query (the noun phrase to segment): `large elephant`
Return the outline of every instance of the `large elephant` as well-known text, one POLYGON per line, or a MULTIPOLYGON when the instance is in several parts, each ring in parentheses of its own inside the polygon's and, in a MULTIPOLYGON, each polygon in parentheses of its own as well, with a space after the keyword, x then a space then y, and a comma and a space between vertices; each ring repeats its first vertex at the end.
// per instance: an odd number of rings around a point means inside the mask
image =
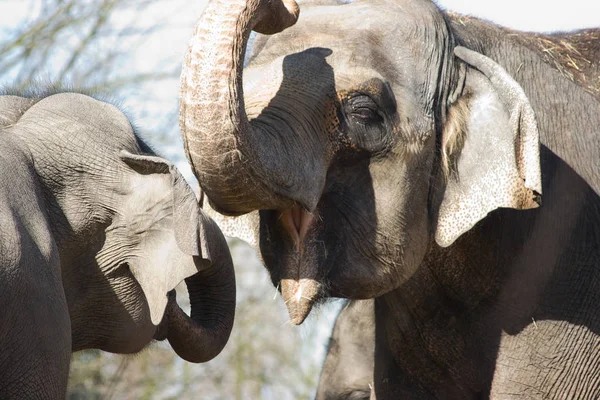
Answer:
POLYGON ((181 357, 192 362, 204 362, 216 356, 226 344, 233 324, 236 294, 233 267, 226 241, 215 223, 202 213, 195 195, 174 166, 156 155, 134 132, 128 120, 116 107, 81 94, 64 93, 40 97, 0 96, 0 356, 0 399, 65 398, 71 351, 95 348, 117 353, 136 353, 152 341, 167 339, 181 357), (191 318, 177 305, 173 288, 184 279, 190 296, 191 318))
POLYGON ((600 167, 600 30, 594 29, 553 35, 529 34, 505 29, 484 21, 444 12, 429 0, 406 0, 304 3, 301 13, 293 0, 210 1, 191 39, 182 72, 180 123, 189 160, 214 210, 233 216, 250 213, 230 220, 255 241, 275 286, 279 287, 293 323, 301 324, 316 301, 328 297, 375 298, 376 337, 374 387, 376 398, 442 398, 447 399, 506 398, 600 398, 600 317, 600 167), (273 36, 258 35, 244 69, 246 43, 252 30, 273 36))
POLYGON ((369 400, 372 386, 374 363, 375 324, 374 317, 374 302, 370 300, 356 300, 348 302, 340 312, 335 322, 320 377, 315 400, 369 400))

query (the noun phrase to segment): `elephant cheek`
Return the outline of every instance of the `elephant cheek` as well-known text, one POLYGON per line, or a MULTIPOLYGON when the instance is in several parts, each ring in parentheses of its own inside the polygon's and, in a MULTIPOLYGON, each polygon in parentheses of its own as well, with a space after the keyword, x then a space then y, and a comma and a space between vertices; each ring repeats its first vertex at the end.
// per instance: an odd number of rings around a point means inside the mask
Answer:
POLYGON ((122 354, 130 354, 139 352, 149 344, 155 335, 157 327, 152 322, 150 316, 150 310, 142 290, 135 278, 128 271, 124 274, 111 280, 111 291, 115 296, 103 296, 101 300, 96 299, 98 309, 103 313, 110 311, 101 327, 95 334, 104 337, 103 343, 99 348, 105 351, 122 354))

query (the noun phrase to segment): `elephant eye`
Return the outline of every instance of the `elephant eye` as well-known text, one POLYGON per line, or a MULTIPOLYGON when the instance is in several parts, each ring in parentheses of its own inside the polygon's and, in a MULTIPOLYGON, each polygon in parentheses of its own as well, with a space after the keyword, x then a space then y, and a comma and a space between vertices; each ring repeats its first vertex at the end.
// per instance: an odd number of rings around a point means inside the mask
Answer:
POLYGON ((376 101, 370 96, 364 93, 354 93, 344 101, 342 109, 345 116, 348 138, 354 147, 350 146, 349 149, 361 149, 372 155, 383 151, 388 148, 390 142, 389 127, 386 121, 384 110, 381 109, 376 101))
POLYGON ((382 116, 380 115, 376 104, 369 96, 360 94, 356 96, 352 97, 347 100, 347 113, 354 121, 364 125, 378 123, 382 122, 383 120, 382 116))
POLYGON ((351 114, 353 118, 359 122, 361 122, 366 123, 376 119, 378 115, 375 111, 367 107, 361 107, 354 110, 353 110, 352 114, 351 114))

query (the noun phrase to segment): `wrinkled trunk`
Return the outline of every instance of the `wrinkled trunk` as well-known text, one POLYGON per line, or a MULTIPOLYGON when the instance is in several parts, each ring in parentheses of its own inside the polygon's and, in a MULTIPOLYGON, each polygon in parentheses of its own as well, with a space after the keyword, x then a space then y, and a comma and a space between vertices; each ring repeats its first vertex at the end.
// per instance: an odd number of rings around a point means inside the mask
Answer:
POLYGON ((225 239, 221 236, 221 242, 217 249, 222 251, 211 251, 211 256, 213 263, 211 267, 185 279, 189 295, 191 307, 191 317, 187 316, 176 303, 174 291, 169 294, 169 300, 166 312, 167 326, 166 336, 169 342, 178 355, 188 361, 198 363, 209 361, 220 353, 227 342, 234 322, 236 294, 235 278, 232 260, 226 245, 225 239))
POLYGON ((228 214, 240 214, 258 209, 283 209, 289 207, 294 200, 316 205, 316 199, 308 201, 298 194, 301 184, 285 168, 282 154, 274 154, 266 148, 283 149, 285 153, 291 154, 289 147, 281 138, 249 124, 244 105, 242 82, 243 63, 247 41, 252 29, 269 34, 278 32, 295 23, 298 13, 297 5, 291 0, 214 0, 209 3, 196 27, 183 64, 181 83, 180 123, 186 154, 201 185, 216 210, 228 214), (275 146, 269 146, 264 141, 279 141, 275 146))

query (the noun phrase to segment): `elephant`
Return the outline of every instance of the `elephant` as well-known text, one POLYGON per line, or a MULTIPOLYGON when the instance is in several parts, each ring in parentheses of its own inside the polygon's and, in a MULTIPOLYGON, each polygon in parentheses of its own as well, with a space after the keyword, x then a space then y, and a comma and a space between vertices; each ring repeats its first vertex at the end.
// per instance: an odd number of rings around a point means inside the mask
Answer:
POLYGON ((30 95, 0 95, 0 275, 0 399, 65 398, 71 352, 93 348, 115 353, 136 353, 155 340, 167 339, 179 357, 191 362, 204 362, 216 357, 228 341, 234 318, 236 293, 232 260, 224 237, 216 224, 203 213, 195 194, 172 163, 158 156, 135 132, 127 117, 113 105, 79 93, 41 93, 30 95), (185 279, 191 305, 191 318, 177 305, 174 288, 185 279))
POLYGON ((374 313, 374 305, 372 300, 355 300, 347 303, 336 318, 322 370, 315 399, 320 400, 369 400, 372 386, 374 359, 375 328, 374 313))
POLYGON ((275 286, 280 290, 293 324, 301 324, 316 304, 332 297, 375 300, 375 348, 373 388, 376 399, 599 398, 600 320, 600 130, 600 29, 589 29, 568 33, 546 34, 524 33, 442 10, 429 0, 305 1, 300 8, 293 0, 213 1, 207 5, 197 24, 183 62, 180 93, 180 125, 187 157, 213 210, 223 215, 221 230, 254 242, 275 286), (246 47, 252 29, 258 33, 246 58, 246 47))

